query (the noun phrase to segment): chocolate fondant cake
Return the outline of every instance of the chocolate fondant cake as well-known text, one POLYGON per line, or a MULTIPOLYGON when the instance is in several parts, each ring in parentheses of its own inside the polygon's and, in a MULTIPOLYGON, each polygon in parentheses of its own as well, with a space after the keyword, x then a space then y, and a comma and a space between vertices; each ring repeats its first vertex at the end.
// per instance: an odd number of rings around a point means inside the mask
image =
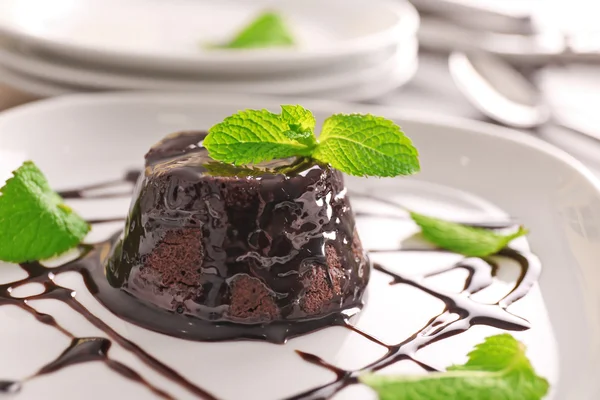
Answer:
POLYGON ((354 220, 341 173, 329 167, 304 159, 279 160, 247 168, 237 167, 212 161, 202 143, 205 132, 181 132, 167 137, 150 149, 146 157, 146 169, 137 184, 123 237, 107 262, 106 273, 110 283, 141 300, 167 310, 208 320, 247 324, 314 319, 360 305, 369 277, 370 267, 354 225, 354 220))

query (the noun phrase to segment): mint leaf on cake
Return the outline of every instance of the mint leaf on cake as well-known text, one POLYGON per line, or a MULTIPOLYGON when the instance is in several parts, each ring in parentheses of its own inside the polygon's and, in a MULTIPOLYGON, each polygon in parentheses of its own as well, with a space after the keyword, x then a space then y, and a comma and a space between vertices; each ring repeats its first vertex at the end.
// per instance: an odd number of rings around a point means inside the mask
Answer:
POLYGON ((419 171, 418 153, 410 140, 393 121, 384 118, 371 115, 351 114, 352 115, 336 114, 325 120, 319 140, 319 144, 312 155, 317 160, 330 164, 335 168, 352 175, 365 176, 393 177, 399 175, 409 175, 419 171))
POLYGON ((221 48, 236 49, 267 48, 268 47, 286 47, 293 46, 295 42, 291 32, 282 16, 274 12, 264 12, 257 17, 253 21, 240 31, 235 36, 231 41, 221 46, 216 46, 221 48))
POLYGON ((291 130, 290 123, 279 114, 275 114, 265 110, 245 110, 224 119, 224 121, 210 128, 208 136, 204 139, 203 144, 208 150, 211 157, 216 160, 237 165, 258 163, 274 159, 310 155, 311 147, 288 136, 287 132, 291 130))
POLYGON ((511 241, 528 233, 528 231, 520 226, 516 232, 505 234, 500 234, 488 229, 477 228, 416 213, 411 211, 410 216, 417 224, 421 228, 423 237, 438 247, 471 257, 484 257, 495 254, 507 246, 511 241))
POLYGON ((369 386, 378 394, 380 400, 445 400, 452 399, 461 400, 474 399, 497 400, 540 400, 547 394, 549 386, 547 380, 537 375, 526 355, 524 345, 508 334, 501 334, 487 338, 472 351, 466 364, 452 366, 445 372, 422 375, 391 376, 368 374, 359 378, 360 382, 369 386))
POLYGON ((305 157, 333 167, 350 175, 388 177, 412 174, 419 171, 420 167, 417 150, 397 124, 390 120, 368 114, 333 115, 324 121, 321 135, 317 138, 314 132, 316 121, 312 113, 301 106, 283 105, 281 114, 277 114, 264 110, 245 110, 226 118, 224 121, 212 127, 203 143, 214 160, 239 165, 258 163, 279 158, 296 157, 305 157))
POLYGON ((65 252, 78 245, 90 229, 89 225, 68 206, 64 203, 62 198, 51 189, 45 177, 35 164, 29 161, 14 171, 12 176, 0 190, 0 253, 0 260, 17 263, 29 261, 47 259, 65 252))
POLYGON ((300 132, 308 132, 313 133, 316 125, 316 120, 312 112, 299 105, 281 105, 282 110, 281 117, 289 124, 293 131, 300 132))
POLYGON ((316 138, 314 135, 314 131, 316 123, 316 120, 312 112, 299 105, 281 105, 282 110, 281 117, 289 124, 290 130, 285 132, 287 136, 300 142, 306 145, 311 146, 316 144, 316 138))

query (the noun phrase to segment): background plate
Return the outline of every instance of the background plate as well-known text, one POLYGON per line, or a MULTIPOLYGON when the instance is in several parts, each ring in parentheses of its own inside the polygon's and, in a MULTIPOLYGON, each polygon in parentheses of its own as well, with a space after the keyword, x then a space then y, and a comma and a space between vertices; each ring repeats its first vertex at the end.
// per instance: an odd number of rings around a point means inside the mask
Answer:
POLYGON ((331 0, 324 3, 318 0, 295 1, 291 0, 250 2, 235 0, 210 1, 182 0, 106 0, 100 3, 93 0, 58 0, 49 4, 43 0, 5 0, 0 3, 0 32, 29 46, 68 58, 105 65, 114 65, 174 71, 199 71, 238 74, 240 64, 247 70, 265 74, 276 71, 293 70, 323 66, 332 62, 365 55, 392 45, 398 40, 414 35, 418 25, 418 16, 412 6, 406 2, 381 1, 371 4, 356 0, 331 0), (207 50, 201 44, 218 42, 230 37, 242 26, 265 8, 275 10, 289 19, 290 26, 298 42, 298 47, 286 49, 263 49, 247 51, 207 50))
POLYGON ((82 91, 111 90, 155 90, 250 93, 279 95, 308 93, 318 91, 335 90, 355 85, 366 84, 380 80, 382 75, 388 75, 395 70, 410 70, 417 56, 417 43, 415 39, 405 41, 396 48, 386 50, 368 57, 350 66, 338 66, 309 74, 299 73, 279 77, 271 76, 266 79, 220 79, 216 77, 202 77, 162 76, 95 69, 88 69, 84 66, 63 61, 48 60, 33 54, 24 54, 6 49, 0 49, 0 64, 13 71, 17 71, 23 75, 28 75, 36 79, 54 82, 60 85, 79 87, 82 91))

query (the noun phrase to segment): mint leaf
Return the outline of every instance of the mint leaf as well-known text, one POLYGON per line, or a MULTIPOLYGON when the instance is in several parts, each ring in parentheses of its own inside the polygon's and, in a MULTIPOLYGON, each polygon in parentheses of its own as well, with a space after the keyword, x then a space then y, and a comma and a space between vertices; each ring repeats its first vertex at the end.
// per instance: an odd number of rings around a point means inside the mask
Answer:
POLYGON ((289 137, 286 133, 291 130, 290 124, 279 114, 275 114, 265 110, 245 110, 226 118, 225 120, 209 129, 209 135, 204 139, 203 144, 208 150, 211 157, 216 160, 237 165, 257 163, 278 158, 285 158, 296 156, 310 155, 311 147, 289 137))
POLYGON ((487 338, 470 353, 468 362, 464 365, 450 367, 446 373, 432 373, 425 375, 392 376, 374 375, 366 375, 359 378, 361 382, 369 386, 378 393, 380 400, 446 400, 450 399, 463 400, 479 399, 494 400, 540 400, 548 393, 549 384, 545 379, 537 375, 525 354, 525 346, 508 334, 502 334, 487 338))
POLYGON ((282 111, 281 116, 289 125, 291 130, 284 133, 290 138, 296 140, 308 146, 312 146, 316 144, 316 138, 314 135, 314 130, 316 123, 313 113, 299 105, 281 105, 282 111))
POLYGON ((230 42, 220 47, 232 49, 255 48, 278 47, 294 46, 294 40, 282 17, 273 12, 265 12, 259 16, 246 27, 239 32, 230 42))
POLYGON ((314 146, 316 143, 316 139, 313 133, 309 131, 297 131, 295 127, 290 126, 291 130, 284 132, 287 137, 293 140, 295 140, 307 146, 314 146))
POLYGON ((410 212, 411 218, 420 226, 424 238, 441 248, 472 257, 484 257, 497 253, 504 248, 514 239, 525 235, 529 232, 521 226, 518 231, 506 235, 502 235, 486 229, 470 227, 461 224, 440 219, 412 212, 410 212))
POLYGON ((361 176, 391 176, 411 174, 419 170, 418 153, 410 141, 393 121, 370 115, 334 115, 325 121, 319 141, 315 138, 314 131, 316 124, 313 114, 308 110, 298 105, 283 105, 281 114, 275 114, 265 110, 245 110, 231 116, 211 128, 203 143, 214 160, 237 165, 257 163, 278 158, 286 158, 294 156, 307 158, 328 164, 346 173, 361 176))
POLYGON ((314 130, 316 123, 315 117, 312 112, 299 105, 281 105, 282 111, 281 115, 284 120, 289 123, 293 130, 298 131, 308 131, 314 134, 314 130))
POLYGON ((62 198, 52 190, 43 174, 33 163, 28 161, 15 171, 12 176, 0 190, 0 260, 17 263, 29 261, 46 259, 60 254, 74 247, 80 243, 90 229, 88 224, 63 202, 62 198))
POLYGON ((410 140, 393 121, 380 117, 369 115, 352 114, 348 115, 339 114, 329 117, 324 123, 318 145, 313 153, 312 157, 322 162, 331 164, 335 168, 351 175, 363 176, 367 175, 383 177, 390 177, 400 175, 407 175, 417 172, 420 168, 417 151, 410 140))

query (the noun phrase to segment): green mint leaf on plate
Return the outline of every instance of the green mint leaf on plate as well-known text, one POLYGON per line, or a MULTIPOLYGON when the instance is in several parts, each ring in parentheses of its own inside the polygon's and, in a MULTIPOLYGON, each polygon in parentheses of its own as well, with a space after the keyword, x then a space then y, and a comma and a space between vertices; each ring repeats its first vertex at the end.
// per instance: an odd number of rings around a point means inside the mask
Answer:
POLYGON ((400 175, 408 175, 417 172, 420 168, 417 151, 410 140, 393 121, 378 116, 354 114, 348 115, 338 114, 330 117, 325 121, 319 139, 319 143, 312 155, 316 160, 330 164, 335 168, 351 175, 362 176, 366 175, 384 177, 390 177, 400 175))
POLYGON ((441 248, 472 257, 483 257, 495 254, 507 246, 512 240, 527 234, 527 230, 520 226, 517 232, 504 235, 486 229, 471 227, 465 225, 411 212, 411 217, 417 224, 421 228, 423 237, 432 243, 441 248))
POLYGON ((290 124, 279 114, 275 114, 265 110, 245 110, 224 119, 225 120, 209 129, 209 135, 204 139, 203 144, 208 150, 211 157, 216 160, 237 165, 254 164, 278 158, 286 158, 294 156, 305 156, 310 154, 311 147, 288 136, 287 132, 291 130, 290 124))
POLYGON ((240 31, 230 42, 222 46, 217 46, 222 48, 237 49, 264 48, 271 47, 288 47, 294 45, 294 39, 283 18, 279 15, 273 12, 265 12, 260 15, 247 26, 240 31))
POLYGON ((377 392, 380 400, 444 400, 453 399, 460 400, 475 399, 498 400, 541 400, 546 394, 550 385, 545 379, 537 375, 525 354, 525 347, 508 333, 489 337, 472 351, 466 364, 448 368, 448 372, 434 373, 423 375, 389 376, 368 374, 359 378, 361 382, 367 385, 377 392))
POLYGON ((26 162, 14 172, 12 176, 0 190, 0 260, 17 263, 29 261, 47 259, 65 252, 78 245, 90 229, 88 224, 63 202, 62 198, 52 190, 42 172, 31 162, 26 162))
POLYGON ((241 165, 295 156, 312 159, 332 166, 350 175, 388 177, 415 173, 420 169, 418 153, 411 141, 393 121, 367 114, 334 115, 325 121, 320 137, 316 138, 314 133, 316 122, 312 112, 298 105, 283 105, 281 114, 275 114, 265 110, 245 110, 226 118, 224 121, 212 127, 203 143, 214 160, 241 165))

